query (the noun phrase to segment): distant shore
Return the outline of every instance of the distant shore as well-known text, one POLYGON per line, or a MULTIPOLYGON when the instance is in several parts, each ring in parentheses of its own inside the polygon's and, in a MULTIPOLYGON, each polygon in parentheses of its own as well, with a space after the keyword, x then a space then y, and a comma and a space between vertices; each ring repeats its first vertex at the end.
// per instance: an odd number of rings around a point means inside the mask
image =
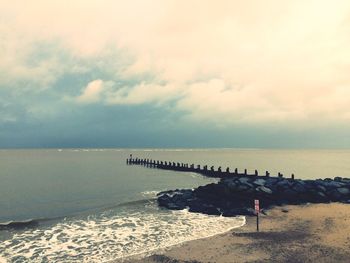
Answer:
POLYGON ((142 259, 134 259, 123 262, 154 263, 194 263, 201 262, 205 263, 212 262, 224 263, 241 262, 349 262, 350 254, 350 204, 333 203, 329 204, 316 204, 276 207, 267 211, 267 215, 261 215, 260 232, 256 232, 256 217, 247 217, 247 225, 229 232, 205 239, 190 241, 142 259))

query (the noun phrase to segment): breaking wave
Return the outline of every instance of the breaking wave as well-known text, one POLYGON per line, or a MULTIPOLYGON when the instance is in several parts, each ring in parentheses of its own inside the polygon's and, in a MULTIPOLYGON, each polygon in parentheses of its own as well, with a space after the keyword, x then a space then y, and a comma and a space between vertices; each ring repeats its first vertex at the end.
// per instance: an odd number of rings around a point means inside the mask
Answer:
MULTIPOLYGON (((245 224, 245 217, 230 218, 218 216, 210 216, 201 214, 191 213, 185 210, 179 211, 171 211, 158 208, 155 200, 143 200, 119 207, 84 217, 63 218, 52 224, 44 224, 34 228, 26 228, 18 230, 9 230, 10 237, 0 242, 0 257, 12 262, 103 262, 119 258, 127 257, 138 254, 146 254, 151 251, 178 244, 187 241, 206 237, 227 231, 245 224)), ((32 220, 28 220, 20 222, 8 222, 2 225, 7 227, 16 223, 30 224, 38 221, 32 220)))
POLYGON ((27 219, 29 220, 17 221, 9 221, 1 223, 0 224, 0 230, 12 228, 15 229, 19 229, 27 227, 34 227, 38 225, 39 224, 39 220, 31 219, 27 219))

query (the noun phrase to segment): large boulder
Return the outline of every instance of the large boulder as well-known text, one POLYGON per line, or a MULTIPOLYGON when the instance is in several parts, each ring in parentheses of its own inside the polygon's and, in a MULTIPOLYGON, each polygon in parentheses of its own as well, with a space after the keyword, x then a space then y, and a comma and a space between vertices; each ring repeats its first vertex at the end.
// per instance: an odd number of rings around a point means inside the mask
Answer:
POLYGON ((277 189, 282 190, 286 189, 291 188, 291 186, 294 184, 287 180, 282 180, 276 183, 276 187, 277 189))
POLYGON ((197 203, 191 203, 189 207, 189 211, 191 212, 202 213, 210 215, 220 215, 221 213, 218 208, 210 204, 202 203, 201 201, 197 201, 197 203))
POLYGON ((165 194, 158 197, 158 202, 159 206, 169 208, 167 209, 176 210, 181 210, 186 208, 186 204, 182 199, 174 197, 169 196, 168 194, 165 194))
POLYGON ((264 186, 260 186, 255 189, 259 192, 261 192, 265 194, 271 195, 273 193, 272 190, 264 186))
POLYGON ((330 200, 335 202, 338 201, 342 200, 343 199, 343 195, 338 191, 336 190, 334 190, 326 194, 329 196, 330 200))
POLYGON ((230 178, 232 180, 226 180, 224 183, 227 188, 231 190, 232 190, 236 189, 237 185, 238 185, 235 180, 234 180, 230 178))
POLYGON ((248 185, 247 183, 242 183, 236 186, 236 188, 237 191, 243 192, 247 191, 247 190, 252 188, 252 185, 248 185))
POLYGON ((266 182, 264 179, 257 179, 253 181, 253 185, 254 184, 258 186, 264 186, 266 182))
POLYGON ((338 188, 346 185, 345 183, 341 182, 333 181, 329 181, 331 182, 327 182, 326 186, 332 188, 338 188))
POLYGON ((320 184, 319 184, 316 186, 317 190, 318 190, 325 193, 327 191, 326 187, 320 184))
POLYGON ((203 213, 210 215, 221 215, 221 213, 219 209, 212 205, 205 205, 204 208, 203 213))
POLYGON ((250 182, 251 180, 251 178, 250 178, 246 176, 247 177, 242 177, 237 180, 241 183, 241 184, 250 182))
POLYGON ((350 193, 350 192, 349 188, 341 187, 339 188, 337 188, 337 190, 340 194, 345 195, 349 195, 350 193))
POLYGON ((293 190, 299 193, 304 193, 302 192, 306 191, 306 189, 305 184, 298 182, 296 183, 292 186, 292 188, 293 190))

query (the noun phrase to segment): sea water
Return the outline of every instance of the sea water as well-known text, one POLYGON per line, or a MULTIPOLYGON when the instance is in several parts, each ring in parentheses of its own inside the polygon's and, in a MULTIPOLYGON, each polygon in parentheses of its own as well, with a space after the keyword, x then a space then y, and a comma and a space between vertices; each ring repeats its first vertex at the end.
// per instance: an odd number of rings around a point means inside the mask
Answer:
POLYGON ((270 150, 248 149, 148 149, 144 150, 126 149, 45 149, 43 150, 0 150, 0 262, 101 262, 149 252, 186 241, 214 235, 245 224, 245 217, 226 218, 219 216, 209 216, 185 211, 172 211, 158 208, 156 201, 156 193, 164 190, 180 188, 192 188, 216 181, 216 179, 206 178, 195 173, 167 171, 126 164, 126 159, 131 153, 135 157, 166 161, 213 165, 251 171, 257 170, 263 172, 269 170, 272 176, 280 172, 287 176, 294 172, 296 178, 312 179, 339 176, 350 177, 349 150, 270 150))

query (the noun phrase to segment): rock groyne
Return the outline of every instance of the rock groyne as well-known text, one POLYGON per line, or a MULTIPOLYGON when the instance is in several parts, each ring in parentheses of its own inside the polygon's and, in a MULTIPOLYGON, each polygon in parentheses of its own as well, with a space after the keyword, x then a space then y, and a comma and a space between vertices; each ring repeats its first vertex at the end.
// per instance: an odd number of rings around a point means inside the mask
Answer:
POLYGON ((219 166, 216 171, 212 165, 209 169, 207 165, 202 166, 184 163, 178 163, 167 161, 157 161, 150 159, 141 159, 137 158, 133 159, 131 155, 127 162, 128 165, 142 165, 146 167, 162 169, 183 172, 195 172, 209 177, 220 178, 220 182, 210 184, 193 189, 179 189, 159 193, 157 198, 159 206, 175 210, 189 209, 189 211, 215 215, 231 216, 240 215, 252 215, 255 213, 253 209, 255 199, 260 199, 260 208, 267 209, 276 205, 312 203, 322 203, 337 202, 350 203, 350 179, 340 177, 312 180, 306 180, 296 179, 293 173, 290 178, 286 178, 280 173, 274 177, 267 171, 260 175, 256 169, 253 174, 248 174, 247 169, 241 174, 236 167, 231 173, 229 168, 223 170, 219 166))
POLYGON ((197 212, 214 215, 232 216, 239 215, 254 215, 253 205, 255 199, 260 199, 260 208, 267 209, 276 205, 312 203, 322 203, 337 202, 350 203, 350 179, 337 177, 335 179, 301 180, 297 180, 275 177, 266 178, 246 176, 222 179, 218 182, 199 187, 193 190, 187 189, 163 192, 158 194, 158 202, 161 207, 178 210, 187 208, 192 212, 197 212))

